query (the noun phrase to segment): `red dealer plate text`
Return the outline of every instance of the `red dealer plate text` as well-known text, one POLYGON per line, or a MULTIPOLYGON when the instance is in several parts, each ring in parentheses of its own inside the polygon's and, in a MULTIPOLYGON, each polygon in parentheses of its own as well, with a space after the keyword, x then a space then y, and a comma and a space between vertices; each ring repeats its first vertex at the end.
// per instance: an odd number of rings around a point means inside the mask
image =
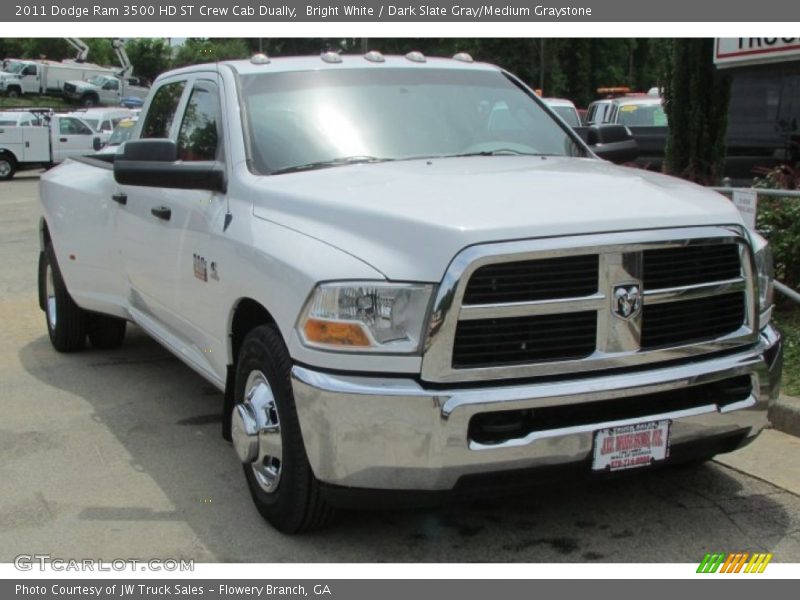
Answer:
POLYGON ((662 420, 617 427, 600 430, 595 433, 592 470, 609 470, 613 471, 648 466, 654 462, 662 460, 668 457, 670 420, 662 420))

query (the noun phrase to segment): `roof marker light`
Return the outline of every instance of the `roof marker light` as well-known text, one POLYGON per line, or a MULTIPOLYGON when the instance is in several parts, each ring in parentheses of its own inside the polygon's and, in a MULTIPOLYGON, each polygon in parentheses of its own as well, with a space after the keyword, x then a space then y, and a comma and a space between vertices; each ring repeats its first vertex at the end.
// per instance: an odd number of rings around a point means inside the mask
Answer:
POLYGON ((456 60, 467 63, 472 63, 473 59, 471 55, 465 52, 460 52, 451 57, 455 60, 456 60))
POLYGON ((381 63, 385 62, 385 58, 381 52, 374 50, 367 52, 363 57, 368 61, 377 63, 381 63))
POLYGON ((416 51, 411 51, 406 54, 405 57, 407 60, 418 63, 426 63, 426 58, 422 52, 416 51))
POLYGON ((263 65, 268 64, 271 62, 269 58, 266 54, 262 53, 256 53, 251 57, 250 62, 255 65, 263 65))
POLYGON ((333 64, 334 63, 342 63, 342 58, 338 53, 334 51, 327 51, 322 53, 320 57, 324 62, 333 64))

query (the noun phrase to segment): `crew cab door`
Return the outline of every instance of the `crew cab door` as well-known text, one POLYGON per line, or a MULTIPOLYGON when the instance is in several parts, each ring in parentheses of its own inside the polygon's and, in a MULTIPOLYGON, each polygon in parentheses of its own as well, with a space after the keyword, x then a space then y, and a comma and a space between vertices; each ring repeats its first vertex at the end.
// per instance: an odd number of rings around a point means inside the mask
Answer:
MULTIPOLYGON (((214 345, 201 324, 210 322, 211 309, 217 305, 216 298, 220 285, 210 241, 210 232, 224 227, 225 207, 223 194, 206 190, 179 189, 126 185, 119 190, 128 197, 124 209, 119 211, 118 226, 120 244, 130 285, 133 308, 169 333, 181 346, 181 350, 199 369, 212 371, 208 349, 214 345)), ((221 117, 218 83, 198 75, 184 80, 164 84, 156 91, 143 123, 140 137, 170 138, 176 141, 179 162, 218 161, 222 153, 220 129, 221 117)))
MULTIPOLYGON (((176 264, 180 232, 177 226, 180 216, 171 212, 175 204, 175 197, 184 191, 158 187, 131 185, 119 185, 116 191, 119 207, 117 212, 116 229, 125 270, 130 287, 130 303, 132 308, 161 327, 166 327, 173 334, 180 330, 173 277, 177 269, 176 264)), ((165 81, 158 89, 144 116, 139 138, 176 138, 178 126, 176 118, 189 90, 187 78, 165 81)))
POLYGON ((71 157, 89 154, 94 150, 94 139, 99 136, 89 126, 78 118, 66 116, 54 116, 51 125, 52 163, 59 163, 71 157))
MULTIPOLYGON (((224 340, 214 339, 213 332, 220 330, 219 306, 221 306, 226 277, 225 268, 231 265, 221 266, 222 249, 214 242, 222 236, 225 226, 226 199, 223 193, 197 190, 180 190, 173 196, 171 206, 178 230, 175 269, 173 277, 177 307, 184 333, 191 347, 202 354, 204 359, 210 361, 214 359, 210 354, 212 348, 224 347, 224 340)), ((181 117, 177 135, 178 158, 186 163, 197 161, 224 161, 221 100, 220 85, 210 73, 208 78, 200 76, 192 82, 190 92, 181 117)))

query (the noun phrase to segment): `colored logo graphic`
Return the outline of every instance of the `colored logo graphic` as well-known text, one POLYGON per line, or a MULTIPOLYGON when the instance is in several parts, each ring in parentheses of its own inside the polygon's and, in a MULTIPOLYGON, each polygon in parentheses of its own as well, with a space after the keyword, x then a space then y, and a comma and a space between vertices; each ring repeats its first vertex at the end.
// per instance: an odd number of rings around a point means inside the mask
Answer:
POLYGON ((697 573, 763 573, 769 563, 774 555, 770 553, 756 553, 750 554, 746 552, 740 552, 738 553, 707 553, 697 568, 697 573))

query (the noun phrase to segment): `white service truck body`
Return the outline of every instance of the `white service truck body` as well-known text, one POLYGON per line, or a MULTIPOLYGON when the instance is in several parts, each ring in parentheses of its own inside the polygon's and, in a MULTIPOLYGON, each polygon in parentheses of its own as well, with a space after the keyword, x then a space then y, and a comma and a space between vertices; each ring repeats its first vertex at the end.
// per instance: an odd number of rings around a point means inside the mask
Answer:
POLYGON ((12 63, 10 67, 11 71, 0 73, 0 93, 13 97, 25 94, 39 94, 62 95, 65 82, 77 80, 85 80, 96 75, 113 75, 115 69, 104 67, 90 63, 80 63, 72 61, 20 60, 12 63))
POLYGON ((0 180, 10 179, 17 171, 51 166, 60 163, 69 158, 92 153, 100 148, 102 141, 99 135, 79 118, 67 115, 53 115, 49 117, 49 124, 45 126, 0 126, 0 180))

